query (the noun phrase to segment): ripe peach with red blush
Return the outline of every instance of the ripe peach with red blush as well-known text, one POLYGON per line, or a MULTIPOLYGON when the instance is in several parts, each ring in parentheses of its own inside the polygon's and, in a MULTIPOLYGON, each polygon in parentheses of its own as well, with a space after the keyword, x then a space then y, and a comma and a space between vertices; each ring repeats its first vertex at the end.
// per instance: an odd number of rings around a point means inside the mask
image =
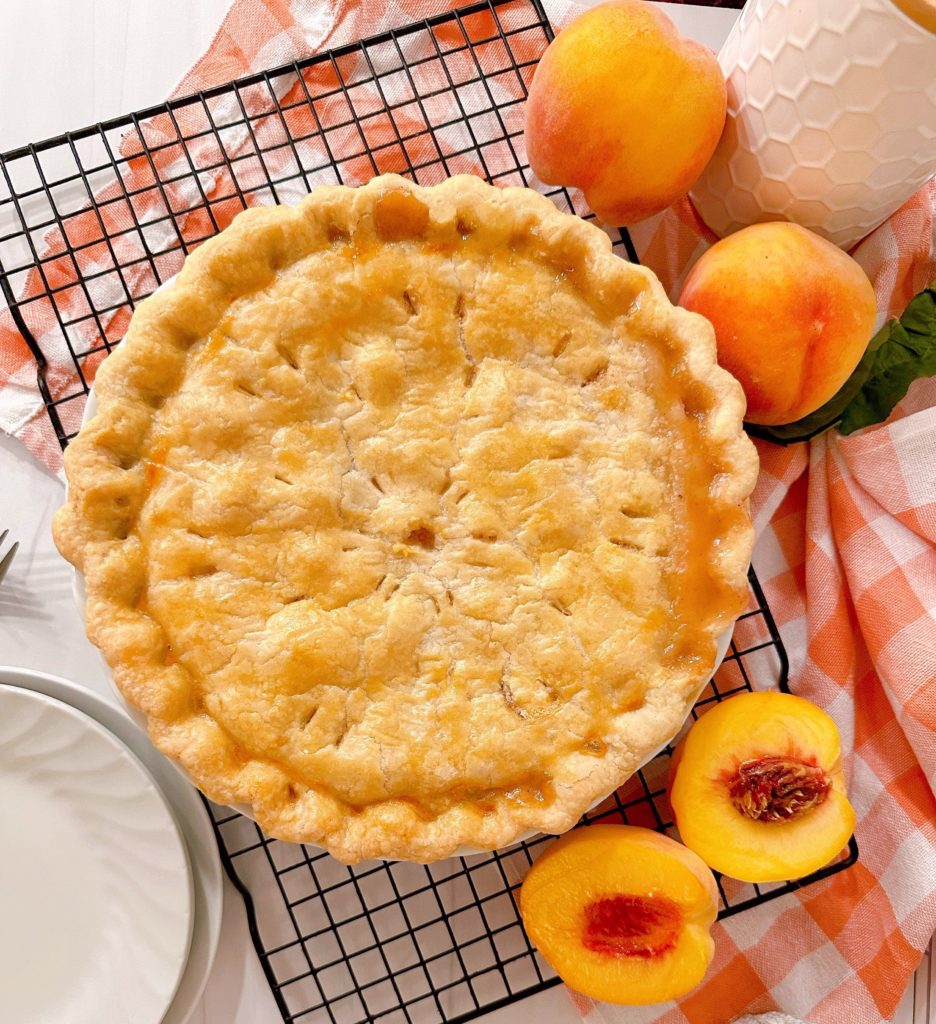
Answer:
POLYGON ((580 15, 561 31, 540 60, 529 93, 525 116, 527 153, 532 167, 543 182, 579 187, 599 218, 614 225, 630 224, 665 208, 690 188, 711 157, 725 124, 727 84, 714 54, 703 45, 680 36, 671 20, 655 5, 644 0, 611 0, 580 15))
POLYGON ((721 240, 703 254, 687 276, 678 304, 706 317, 715 327, 718 362, 739 380, 747 396, 747 421, 758 424, 777 425, 794 422, 819 408, 841 388, 862 357, 873 332, 876 304, 871 282, 854 259, 828 241, 798 225, 777 222, 752 225, 721 240))

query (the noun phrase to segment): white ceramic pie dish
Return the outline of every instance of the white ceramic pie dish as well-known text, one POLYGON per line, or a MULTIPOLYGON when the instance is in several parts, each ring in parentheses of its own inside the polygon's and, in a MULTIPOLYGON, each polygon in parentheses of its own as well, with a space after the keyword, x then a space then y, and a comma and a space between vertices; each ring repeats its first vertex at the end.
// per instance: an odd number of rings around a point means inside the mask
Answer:
POLYGON ((213 829, 201 798, 174 764, 152 745, 145 734, 115 705, 92 691, 57 676, 25 669, 0 666, 0 685, 21 687, 60 700, 92 718, 116 737, 141 761, 162 791, 185 842, 192 874, 194 915, 190 947, 176 993, 160 1024, 187 1024, 204 991, 214 960, 220 936, 223 904, 223 886, 222 871, 213 829))
MULTIPOLYGON (((135 723, 145 731, 147 727, 145 716, 125 699, 107 671, 115 694, 135 723)), ((713 674, 717 670, 727 653, 730 645, 733 629, 733 624, 718 639, 713 674)), ((75 599, 83 618, 86 599, 86 594, 83 577, 75 569, 74 584, 75 599)), ((82 420, 82 426, 93 416, 97 406, 93 390, 88 397, 82 420)), ((655 758, 681 730, 681 725, 679 730, 640 764, 641 768, 655 758)), ((467 856, 489 852, 470 847, 462 847, 457 850, 454 856, 467 856)), ((231 804, 232 808, 254 820, 250 804, 231 804)), ((519 836, 513 845, 530 839, 539 833, 531 831, 519 836)), ((591 809, 599 805, 612 794, 613 790, 604 795, 593 803, 591 809)), ((692 702, 694 704, 711 678, 710 676, 700 687, 692 702)), ((181 767, 172 762, 176 768, 188 781, 192 781, 181 767)), ((174 279, 173 277, 161 285, 159 290, 169 287, 174 279)))

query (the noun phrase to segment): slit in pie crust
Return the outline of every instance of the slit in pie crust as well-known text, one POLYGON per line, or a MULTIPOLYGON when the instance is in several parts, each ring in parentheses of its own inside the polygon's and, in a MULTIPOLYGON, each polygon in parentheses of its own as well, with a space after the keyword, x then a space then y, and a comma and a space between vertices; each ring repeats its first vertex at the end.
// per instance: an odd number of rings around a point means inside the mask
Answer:
POLYGON ((755 451, 742 431, 744 398, 737 381, 716 365, 713 331, 703 318, 671 306, 653 273, 615 257, 606 234, 527 189, 497 189, 465 175, 428 188, 385 175, 360 188, 320 187, 297 206, 249 210, 190 257, 173 285, 140 304, 124 341, 96 376, 98 411, 65 453, 70 493, 53 526, 58 547, 86 575, 88 634, 104 653, 122 693, 148 717, 151 737, 215 801, 249 803, 266 833, 322 846, 344 862, 385 856, 431 862, 467 845, 492 850, 531 830, 562 833, 678 730, 714 664, 715 641, 743 608, 753 534, 746 503, 758 472, 755 451))

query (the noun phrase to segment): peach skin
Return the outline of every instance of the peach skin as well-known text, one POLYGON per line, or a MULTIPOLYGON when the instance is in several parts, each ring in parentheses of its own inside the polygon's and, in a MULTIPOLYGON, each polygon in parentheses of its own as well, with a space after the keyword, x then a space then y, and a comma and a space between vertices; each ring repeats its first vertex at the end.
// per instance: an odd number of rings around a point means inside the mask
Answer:
POLYGON ((622 825, 595 825, 568 833, 548 848, 534 864, 521 887, 520 902, 525 929, 544 957, 569 986, 593 998, 623 1005, 655 1004, 684 994, 701 982, 715 951, 709 931, 716 917, 717 891, 713 875, 696 855, 671 839, 644 828, 622 825))
POLYGON ((819 408, 837 392, 858 364, 872 336, 876 309, 873 287, 857 262, 830 242, 795 224, 771 222, 752 225, 726 237, 706 251, 692 268, 683 287, 678 304, 705 316, 714 325, 719 363, 739 380, 748 399, 747 420, 755 424, 778 425, 794 422, 819 408))
POLYGON ((681 37, 670 19, 647 0, 612 0, 582 14, 561 31, 540 60, 533 79, 526 108, 526 144, 531 167, 543 182, 579 187, 597 216, 606 223, 625 226, 661 210, 689 189, 710 159, 723 129, 726 111, 726 85, 715 56, 701 44, 681 37))
POLYGON ((670 778, 670 801, 681 837, 712 869, 747 882, 771 882, 799 878, 828 864, 845 846, 855 826, 855 814, 846 795, 838 730, 830 716, 810 702, 787 693, 759 692, 734 696, 709 710, 694 724, 674 754, 670 778))

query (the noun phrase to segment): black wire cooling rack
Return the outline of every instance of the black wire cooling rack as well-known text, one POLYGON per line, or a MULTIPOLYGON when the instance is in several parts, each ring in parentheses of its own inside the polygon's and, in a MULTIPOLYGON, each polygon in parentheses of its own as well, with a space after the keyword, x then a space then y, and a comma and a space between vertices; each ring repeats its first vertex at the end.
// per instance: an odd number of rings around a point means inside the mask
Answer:
MULTIPOLYGON (((550 196, 561 209, 591 218, 579 195, 537 183, 521 158, 522 105, 535 64, 553 35, 538 0, 486 0, 321 55, 0 155, 0 290, 10 309, 0 313, 0 330, 13 326, 34 356, 40 389, 55 435, 63 448, 77 431, 95 366, 122 337, 134 305, 179 270, 186 253, 225 226, 236 212, 249 205, 293 201, 317 184, 352 181, 392 169, 427 185, 460 172, 476 173, 497 184, 529 184, 550 196)), ((456 858, 430 866, 373 862, 346 868, 318 849, 269 840, 251 821, 227 808, 211 807, 223 862, 246 903, 253 941, 285 1022, 349 1024, 366 1021, 423 1024, 464 1022, 559 983, 525 936, 513 896, 535 854, 551 839, 542 836, 500 852, 456 858)), ((773 618, 752 571, 750 609, 737 624, 728 657, 692 712, 695 718, 714 702, 756 686, 787 690, 787 659, 773 618)), ((665 790, 669 748, 582 821, 622 821, 674 833, 665 790)), ((855 840, 837 862, 800 882, 760 886, 719 878, 720 917, 727 917, 835 873, 855 862, 855 840)), ((637 261, 626 231, 611 235, 619 255, 637 261)))

